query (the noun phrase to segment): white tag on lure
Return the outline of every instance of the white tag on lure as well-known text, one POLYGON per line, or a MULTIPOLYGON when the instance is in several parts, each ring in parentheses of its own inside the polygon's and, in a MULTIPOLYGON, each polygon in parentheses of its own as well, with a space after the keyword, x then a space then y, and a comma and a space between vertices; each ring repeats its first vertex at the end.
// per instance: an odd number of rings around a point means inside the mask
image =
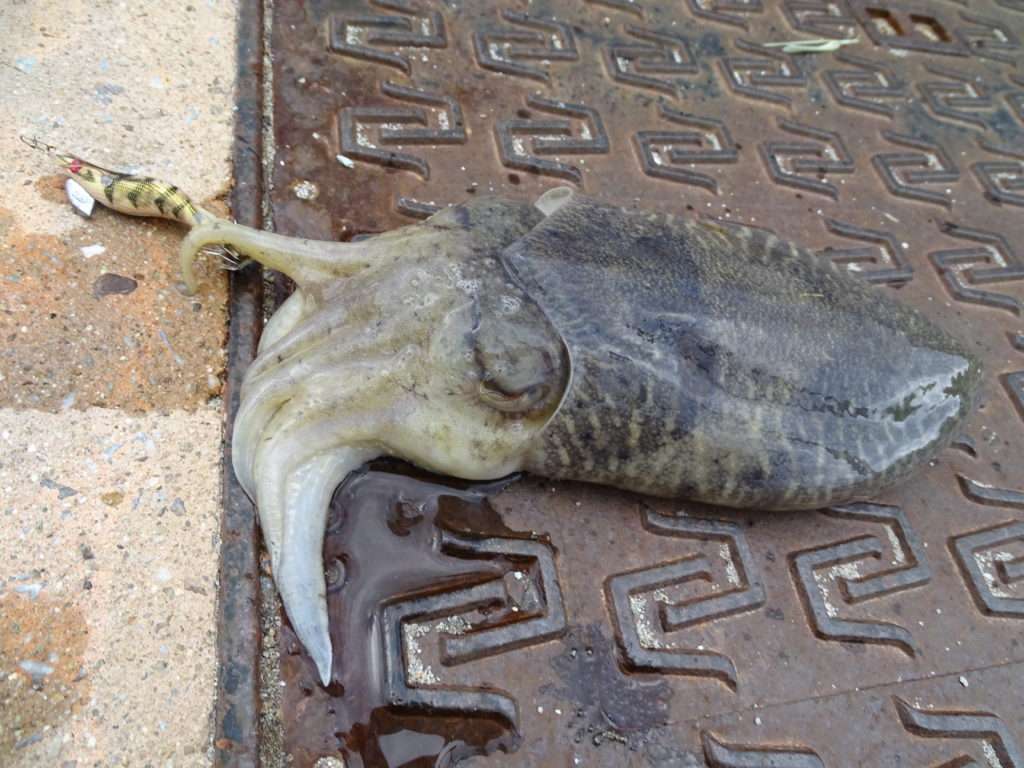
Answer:
POLYGON ((81 185, 72 178, 67 178, 65 185, 66 193, 70 202, 76 211, 85 217, 90 218, 95 205, 95 201, 81 185))

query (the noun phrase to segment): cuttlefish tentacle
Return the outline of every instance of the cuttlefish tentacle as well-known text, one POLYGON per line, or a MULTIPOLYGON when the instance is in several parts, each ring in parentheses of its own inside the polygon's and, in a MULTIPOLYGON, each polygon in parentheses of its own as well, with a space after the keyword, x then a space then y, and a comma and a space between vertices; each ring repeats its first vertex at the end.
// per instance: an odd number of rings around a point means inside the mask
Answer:
POLYGON ((301 289, 296 289, 280 306, 265 324, 259 340, 257 351, 257 361, 261 355, 295 330, 307 314, 314 309, 307 301, 306 292, 301 289))
POLYGON ((288 237, 219 219, 203 221, 193 227, 183 241, 180 248, 180 264, 183 281, 191 294, 199 287, 192 265, 203 250, 211 246, 228 246, 265 266, 282 272, 301 286, 355 273, 369 266, 365 251, 356 244, 312 240, 288 237))
POLYGON ((311 424, 317 414, 333 412, 333 405, 322 405, 353 394, 361 387, 369 387, 373 376, 383 369, 396 370, 397 354, 381 356, 379 346, 389 347, 387 329, 378 329, 378 333, 368 338, 357 329, 342 325, 339 319, 334 327, 339 333, 309 334, 307 325, 284 339, 252 366, 242 389, 241 404, 235 420, 233 443, 234 462, 242 487, 251 493, 253 488, 254 458, 257 447, 264 444, 263 435, 273 434, 295 411, 300 411, 302 419, 311 424), (321 349, 329 340, 330 350, 321 349), (331 392, 326 401, 323 392, 331 392))
POLYGON ((330 453, 316 455, 290 472, 285 483, 283 543, 280 555, 274 566, 274 576, 291 624, 299 640, 308 651, 316 666, 321 680, 325 686, 330 683, 333 653, 329 630, 326 596, 326 584, 322 561, 322 553, 329 504, 335 490, 348 474, 377 455, 373 451, 344 447, 330 453))
POLYGON ((419 226, 404 227, 360 242, 336 242, 290 237, 207 216, 197 221, 181 244, 179 256, 183 282, 190 294, 197 289, 198 284, 192 265, 201 253, 212 246, 226 247, 268 267, 284 273, 301 288, 339 278, 349 277, 371 267, 385 266, 395 260, 415 256, 448 239, 447 211, 442 211, 419 226))
POLYGON ((300 441, 297 447, 286 449, 278 445, 296 433, 329 419, 335 411, 322 397, 322 388, 315 386, 321 380, 335 395, 343 400, 355 399, 361 391, 373 391, 382 387, 378 384, 373 388, 373 369, 381 364, 381 360, 367 360, 336 367, 330 375, 320 374, 307 380, 304 387, 283 372, 267 380, 262 402, 250 399, 245 400, 237 415, 232 441, 232 460, 237 475, 244 489, 253 496, 258 490, 257 475, 276 475, 280 462, 275 460, 267 461, 262 458, 277 452, 277 456, 292 456, 309 444, 300 441))

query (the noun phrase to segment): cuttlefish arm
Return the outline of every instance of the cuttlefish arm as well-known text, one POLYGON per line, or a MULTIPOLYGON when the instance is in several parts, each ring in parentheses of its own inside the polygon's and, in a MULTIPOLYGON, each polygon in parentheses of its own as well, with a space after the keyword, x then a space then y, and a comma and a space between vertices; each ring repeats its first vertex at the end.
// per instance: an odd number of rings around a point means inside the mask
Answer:
POLYGON ((198 205, 176 185, 146 176, 110 170, 69 154, 55 154, 58 163, 91 197, 104 206, 127 215, 161 218, 187 225, 191 230, 181 244, 179 258, 183 282, 189 295, 194 294, 199 284, 193 270, 194 261, 203 253, 218 249, 225 255, 225 267, 238 268, 237 254, 241 253, 267 267, 283 272, 299 284, 351 274, 367 266, 364 253, 343 243, 306 240, 282 236, 244 226, 216 216, 198 205))
POLYGON ((549 213, 543 205, 480 200, 440 212, 424 222, 355 243, 320 242, 281 236, 223 220, 196 206, 173 185, 108 171, 70 157, 64 166, 99 203, 124 213, 173 219, 191 228, 179 250, 182 278, 189 292, 198 287, 193 265, 198 256, 212 248, 228 248, 290 277, 298 287, 266 326, 256 361, 248 369, 233 430, 232 461, 241 485, 255 501, 281 599, 296 634, 309 653, 325 686, 330 681, 332 662, 322 552, 328 510, 333 491, 357 468, 379 455, 399 456, 434 472, 484 481, 521 470, 523 447, 546 422, 559 401, 565 381, 561 344, 542 316, 492 257, 549 213))

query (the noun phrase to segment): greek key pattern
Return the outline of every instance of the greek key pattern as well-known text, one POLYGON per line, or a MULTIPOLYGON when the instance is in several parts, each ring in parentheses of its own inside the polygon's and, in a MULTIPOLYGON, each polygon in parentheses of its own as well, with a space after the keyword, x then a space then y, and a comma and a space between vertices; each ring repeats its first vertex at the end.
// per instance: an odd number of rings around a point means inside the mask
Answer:
POLYGON ((901 244, 891 233, 860 227, 829 218, 825 218, 824 223, 829 232, 843 238, 865 242, 871 245, 840 248, 829 246, 819 252, 837 264, 858 275, 868 282, 900 285, 910 280, 913 275, 913 270, 906 258, 901 244))
POLYGON ((519 568, 511 572, 511 583, 523 586, 511 589, 507 579, 489 581, 467 588, 387 603, 382 609, 385 678, 389 702, 398 707, 422 706, 471 714, 490 713, 499 715, 515 726, 519 720, 514 698, 500 691, 444 686, 430 666, 423 661, 422 643, 427 636, 436 636, 440 645, 440 662, 448 667, 543 642, 559 635, 566 630, 566 615, 550 546, 535 541, 522 539, 469 539, 447 531, 442 531, 441 551, 454 556, 468 558, 504 557, 519 568), (514 616, 515 620, 498 626, 476 625, 464 616, 480 609, 498 610, 514 616))
POLYGON ((983 742, 976 754, 961 753, 942 762, 941 766, 957 766, 982 765, 985 760, 989 765, 1004 768, 1024 768, 1024 760, 1011 733, 999 717, 987 712, 946 710, 914 705, 898 697, 893 697, 901 723, 908 732, 927 739, 969 739, 983 742))
POLYGON ((895 113, 895 103, 906 98, 906 86, 890 67, 840 50, 833 59, 854 68, 824 71, 823 77, 825 82, 836 101, 843 106, 891 118, 895 113))
POLYGON ((575 61, 580 58, 571 26, 562 22, 533 17, 507 9, 500 15, 510 26, 506 28, 489 30, 478 30, 474 36, 474 48, 477 61, 482 68, 497 72, 534 79, 547 83, 550 79, 549 68, 552 62, 575 61))
POLYGON ((769 48, 742 39, 735 42, 736 47, 746 55, 728 56, 720 60, 720 67, 728 85, 734 92, 750 98, 788 106, 792 98, 780 89, 800 89, 806 86, 807 80, 794 56, 782 53, 779 49, 769 48))
POLYGON ((711 558, 702 554, 690 555, 675 561, 612 576, 605 583, 618 631, 625 664, 632 669, 718 678, 733 690, 738 686, 735 664, 724 654, 701 648, 684 648, 666 635, 710 621, 753 611, 765 604, 765 593, 744 535, 739 527, 729 522, 682 516, 668 516, 644 509, 644 528, 654 534, 716 543, 719 567, 714 566, 711 558), (680 602, 672 602, 665 591, 696 580, 711 582, 706 594, 680 602))
POLYGON ((418 11, 415 5, 407 0, 374 0, 373 4, 383 9, 394 11, 396 15, 382 14, 337 14, 331 17, 329 38, 331 50, 345 56, 394 67, 408 75, 411 70, 410 55, 393 50, 397 48, 444 48, 448 44, 443 16, 437 11, 418 11))
POLYGON ((717 738, 710 732, 704 731, 701 738, 705 760, 713 768, 825 768, 825 764, 814 751, 803 747, 785 746, 766 746, 736 745, 728 744, 717 738))
POLYGON ((972 246, 948 249, 930 253, 929 258, 954 298, 960 301, 1002 309, 1018 316, 1021 312, 1021 302, 1014 294, 992 291, 978 286, 1024 279, 1024 267, 1016 251, 1001 234, 984 231, 949 223, 942 226, 942 231, 951 237, 976 244, 972 246))
POLYGON ((959 170, 942 146, 935 142, 889 131, 883 131, 882 136, 891 143, 919 151, 913 152, 906 151, 881 153, 872 157, 872 163, 885 185, 893 195, 951 208, 952 204, 948 188, 944 186, 959 179, 959 170))
POLYGON ((547 114, 564 117, 538 118, 517 118, 501 121, 496 125, 495 132, 502 163, 510 168, 566 179, 578 184, 582 184, 582 173, 578 166, 550 156, 601 154, 609 152, 609 141, 600 116, 596 110, 581 104, 574 104, 532 96, 526 99, 527 106, 547 114))
POLYGON ((961 10, 960 15, 962 20, 973 26, 973 28, 958 28, 956 35, 961 44, 975 56, 1012 65, 1019 61, 1024 53, 1019 38, 1011 26, 994 19, 961 10))
POLYGON ((724 122, 687 114, 663 105, 659 106, 659 116, 672 124, 685 127, 690 130, 661 130, 641 131, 634 135, 634 143, 643 172, 649 176, 701 187, 717 194, 718 182, 714 176, 691 170, 695 165, 714 164, 731 164, 738 161, 738 153, 735 144, 724 122))
POLYGON ((697 73, 699 69, 689 42, 686 38, 628 25, 624 31, 638 42, 630 43, 610 43, 603 51, 603 58, 608 73, 613 80, 634 86, 659 90, 673 97, 677 92, 678 88, 673 78, 697 73))
POLYGON ((750 16, 764 13, 764 6, 762 0, 687 0, 690 11, 698 18, 747 30, 750 16))
POLYGON ((818 129, 780 118, 778 125, 781 130, 812 141, 774 141, 762 143, 759 147, 761 156, 773 181, 784 186, 789 186, 838 199, 839 191, 836 185, 825 180, 825 173, 849 174, 854 172, 854 165, 850 154, 838 133, 818 129))
POLYGON ((980 161, 972 165, 971 169, 984 190, 985 197, 993 203, 1020 206, 1024 206, 1024 153, 997 146, 982 140, 979 145, 983 150, 1005 159, 980 161))
POLYGON ((349 157, 384 166, 409 170, 426 179, 430 179, 430 165, 426 160, 410 153, 386 148, 390 146, 458 144, 465 143, 467 138, 460 106, 453 98, 419 89, 401 86, 386 80, 380 85, 383 93, 396 99, 435 107, 433 126, 426 110, 420 107, 346 107, 340 114, 340 144, 343 152, 349 157), (377 139, 372 138, 370 126, 379 126, 377 139))
POLYGON ((783 5, 783 11, 788 22, 794 29, 818 36, 842 39, 848 39, 856 36, 858 29, 856 19, 848 13, 843 3, 838 0, 786 0, 783 5))
POLYGON ((982 84, 975 82, 970 78, 949 69, 935 65, 926 66, 928 72, 943 79, 934 81, 930 80, 918 84, 918 88, 922 96, 936 116, 985 128, 987 123, 980 113, 993 110, 994 106, 989 90, 982 84))
MULTIPOLYGON (((1024 619, 1024 520, 1012 519, 1008 521, 951 537, 949 545, 969 590, 979 609, 986 615, 1007 618, 1024 619)), ((1015 510, 1024 510, 1024 492, 984 485, 962 475, 958 477, 966 498, 978 504, 1015 510)))
POLYGON ((900 508, 860 503, 825 510, 824 514, 837 518, 875 522, 885 526, 886 540, 874 535, 857 537, 791 555, 795 580, 816 635, 822 639, 890 645, 912 657, 919 651, 910 631, 894 623, 849 619, 842 617, 845 607, 923 585, 931 579, 931 572, 923 555, 923 546, 900 508), (868 572, 871 561, 881 564, 868 572))

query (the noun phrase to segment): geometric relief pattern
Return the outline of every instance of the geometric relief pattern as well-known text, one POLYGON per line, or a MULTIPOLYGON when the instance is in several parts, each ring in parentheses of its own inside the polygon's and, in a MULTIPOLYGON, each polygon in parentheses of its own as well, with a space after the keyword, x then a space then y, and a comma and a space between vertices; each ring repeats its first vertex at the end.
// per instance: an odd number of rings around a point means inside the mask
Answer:
POLYGON ((360 13, 331 15, 329 22, 329 46, 332 51, 347 56, 395 67, 409 75, 411 69, 410 57, 392 49, 401 47, 412 48, 443 48, 447 46, 444 19, 438 11, 418 11, 409 0, 373 0, 374 5, 397 12, 400 16, 360 13))
POLYGON ((987 151, 1011 159, 1003 160, 987 160, 975 163, 970 167, 984 190, 985 197, 993 203, 1024 206, 1024 152, 1015 151, 995 146, 987 142, 983 141, 978 144, 987 151))
POLYGON ((500 557, 511 564, 507 576, 448 591, 416 595, 388 603, 381 609, 382 639, 384 650, 386 692, 391 705, 475 714, 488 713, 500 716, 515 728, 519 724, 514 698, 491 687, 469 688, 445 685, 423 659, 421 645, 426 637, 437 638, 439 663, 448 667, 545 642, 563 634, 568 626, 551 545, 531 539, 499 538, 473 539, 442 530, 441 552, 462 558, 477 559, 500 557), (496 625, 495 615, 505 618, 496 625))
POLYGON ((504 20, 514 26, 509 28, 478 30, 474 35, 474 47, 477 60, 482 68, 507 74, 526 77, 546 82, 550 80, 548 69, 552 61, 575 61, 579 59, 572 27, 564 22, 538 18, 506 9, 501 15, 504 20))
POLYGON ((441 210, 445 206, 439 205, 435 202, 428 202, 405 196, 399 196, 395 202, 395 210, 399 213, 414 219, 422 220, 428 218, 441 210))
POLYGON ((916 152, 896 152, 880 153, 872 157, 872 163, 888 190, 896 196, 951 207, 950 195, 944 185, 958 180, 960 176, 958 168, 945 150, 936 142, 886 130, 881 135, 891 143, 920 150, 916 152), (943 185, 938 189, 929 189, 923 185, 943 185))
POLYGON ((854 162, 838 133, 819 129, 783 119, 778 119, 779 128, 793 134, 814 140, 814 142, 802 141, 770 141, 759 144, 759 151, 773 181, 779 184, 789 186, 838 199, 839 191, 835 185, 824 180, 825 173, 849 174, 854 172, 854 162))
POLYGON ((960 301, 1003 309, 1017 315, 1021 315, 1021 301, 1013 295, 983 289, 976 286, 1000 282, 1015 281, 1024 278, 1024 267, 1015 250, 1003 235, 949 223, 941 226, 943 233, 955 238, 971 241, 979 245, 943 250, 930 253, 929 258, 942 278, 953 297, 960 301))
POLYGON ((929 73, 945 79, 941 80, 921 82, 916 86, 933 113, 938 117, 976 125, 982 128, 986 127, 985 116, 978 112, 991 112, 995 107, 988 88, 971 77, 934 65, 925 66, 929 73))
MULTIPOLYGON (((987 615, 1024 619, 1024 521, 1011 519, 1007 522, 951 537, 949 545, 968 587, 980 610, 987 615)), ((958 474, 961 488, 968 499, 982 505, 1024 509, 1024 493, 1015 490, 998 488, 980 483, 958 474)))
MULTIPOLYGON (((999 717, 992 713, 967 711, 942 710, 927 706, 916 706, 898 697, 893 697, 900 721, 907 731, 920 737, 934 739, 974 740, 982 742, 975 753, 961 752, 954 757, 948 757, 940 764, 936 764, 936 768, 958 768, 966 766, 987 764, 993 768, 1024 768, 1024 759, 1010 731, 999 717)), ((951 747, 950 754, 955 754, 957 750, 951 747)))
POLYGON ((1019 39, 1011 27, 996 20, 961 11, 960 15, 963 20, 976 27, 975 29, 957 28, 956 36, 975 56, 1013 65, 1022 60, 1024 53, 1019 39))
POLYGON ((807 84, 806 76, 798 64, 795 56, 782 53, 780 49, 767 47, 740 39, 734 42, 739 50, 752 55, 742 56, 727 56, 718 61, 727 83, 732 90, 747 97, 788 106, 791 101, 790 97, 776 90, 780 88, 791 88, 804 89, 807 84))
POLYGON ((696 164, 731 164, 737 161, 738 153, 734 142, 726 126, 722 121, 690 115, 673 109, 664 104, 659 104, 659 115, 667 121, 691 130, 651 130, 639 131, 633 138, 643 172, 649 176, 701 187, 718 194, 718 183, 715 177, 694 171, 691 167, 696 164))
POLYGON ((606 154, 609 150, 609 141, 601 118, 597 111, 582 104, 574 104, 530 95, 526 101, 527 106, 540 112, 567 117, 514 118, 498 122, 495 127, 495 135, 501 160, 507 167, 566 179, 578 184, 582 184, 582 173, 578 167, 546 156, 573 154, 606 154), (577 134, 573 133, 573 126, 578 124, 577 134), (531 137, 528 148, 525 138, 531 137))
POLYGON ((601 6, 617 11, 620 11, 632 14, 642 18, 644 15, 644 10, 642 6, 637 4, 636 0, 584 0, 585 3, 601 6))
POLYGON ((396 84, 390 81, 383 81, 380 86, 383 93, 396 99, 420 104, 434 108, 434 113, 419 107, 346 107, 342 109, 339 122, 340 146, 346 156, 387 167, 400 168, 416 173, 425 179, 430 179, 430 167, 427 161, 413 154, 385 148, 389 145, 425 145, 464 144, 467 139, 461 108, 454 98, 396 84), (377 139, 372 139, 370 126, 378 126, 377 139), (435 125, 431 126, 431 114, 435 125))
POLYGON ((844 616, 847 607, 923 585, 931 579, 931 571, 924 558, 922 543, 900 508, 867 503, 858 503, 826 509, 822 512, 831 517, 879 523, 884 526, 885 538, 873 535, 862 536, 791 554, 795 582, 816 636, 826 640, 893 645, 911 657, 917 654, 917 645, 908 629, 892 623, 851 619, 844 616), (870 570, 872 562, 879 564, 870 570))
MULTIPOLYGON (((1024 90, 1009 91, 1005 95, 1005 99, 1012 112, 1023 127, 1024 125, 1024 90)), ((1011 76, 1009 80, 1015 85, 1024 87, 1024 78, 1011 76)))
POLYGON ((748 28, 747 16, 753 14, 759 14, 763 12, 764 8, 762 0, 688 0, 689 9, 696 16, 700 18, 745 29, 748 28))
POLYGON ((718 549, 714 555, 692 554, 673 561, 610 576, 605 586, 619 638, 624 665, 633 670, 716 678, 735 691, 737 684, 737 673, 733 661, 724 654, 702 648, 685 648, 669 635, 708 622, 755 611, 765 603, 765 593, 742 528, 733 522, 676 515, 664 515, 644 506, 642 523, 649 533, 711 543, 718 549), (693 581, 704 585, 699 594, 692 596, 693 581), (688 587, 687 596, 672 598, 688 587))
POLYGON ((872 245, 837 248, 829 245, 818 253, 870 283, 901 285, 910 280, 913 274, 912 268, 905 258, 901 245, 893 235, 887 232, 860 227, 829 218, 823 220, 829 232, 844 238, 861 241, 872 245))
POLYGON ((804 747, 794 746, 762 746, 726 744, 709 732, 705 731, 700 735, 705 759, 710 768, 825 768, 825 764, 815 752, 804 747))
POLYGON ((614 80, 635 86, 659 90, 671 96, 677 93, 678 87, 672 77, 676 76, 697 74, 699 69, 688 41, 684 38, 628 25, 625 29, 628 34, 642 42, 636 43, 612 42, 602 52, 607 71, 614 80))
MULTIPOLYGON (((1019 370, 1005 374, 1003 378, 1003 383, 1014 406, 1019 416, 1024 420, 1024 370, 1019 370)), ((1019 351, 1024 351, 1024 333, 1011 335, 1011 343, 1013 347, 1019 351)))
POLYGON ((1024 510, 1024 493, 1009 489, 1004 489, 972 480, 959 472, 956 476, 962 492, 966 498, 977 504, 989 506, 1006 507, 1024 510))
POLYGON ((856 69, 828 70, 823 73, 825 82, 837 102, 848 107, 892 118, 896 108, 889 102, 904 101, 906 97, 906 85, 888 66, 840 50, 833 59, 856 69))
POLYGON ((794 28, 811 34, 830 38, 849 39, 857 36, 858 28, 856 19, 848 13, 841 0, 785 0, 783 11, 788 22, 794 28))

